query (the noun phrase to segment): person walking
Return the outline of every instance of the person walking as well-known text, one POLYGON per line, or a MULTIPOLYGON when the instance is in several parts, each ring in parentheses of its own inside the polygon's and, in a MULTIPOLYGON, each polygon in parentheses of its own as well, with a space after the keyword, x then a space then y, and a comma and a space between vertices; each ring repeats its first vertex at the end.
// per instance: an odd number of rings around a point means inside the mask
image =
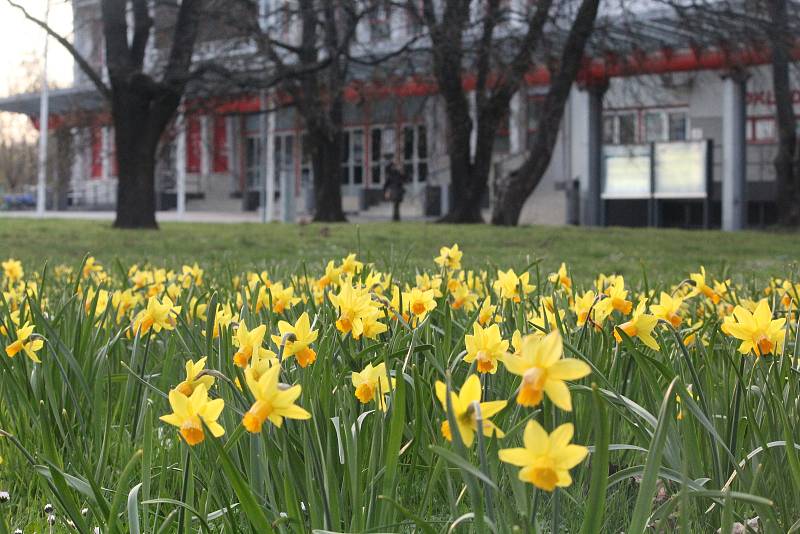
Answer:
POLYGON ((386 170, 386 179, 384 187, 384 199, 393 203, 393 210, 392 221, 400 221, 400 204, 402 203, 405 193, 405 184, 407 180, 403 171, 399 169, 394 161, 391 161, 386 170))

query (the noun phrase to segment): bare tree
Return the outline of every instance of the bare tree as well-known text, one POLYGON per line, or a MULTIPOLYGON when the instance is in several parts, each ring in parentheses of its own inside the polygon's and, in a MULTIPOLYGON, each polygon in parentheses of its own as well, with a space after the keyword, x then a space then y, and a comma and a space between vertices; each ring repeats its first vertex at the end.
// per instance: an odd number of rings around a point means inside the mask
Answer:
POLYGON ((791 60, 790 51, 794 46, 795 36, 789 25, 790 16, 788 0, 764 0, 769 18, 771 30, 766 32, 771 48, 771 65, 775 112, 778 134, 778 151, 774 160, 777 188, 778 221, 783 226, 797 226, 800 222, 800 146, 797 139, 797 122, 794 110, 792 92, 790 84, 790 68, 791 60))
POLYGON ((260 82, 261 87, 275 87, 277 91, 288 96, 291 104, 302 119, 309 148, 313 173, 315 205, 314 221, 345 221, 341 191, 343 169, 341 160, 344 144, 344 115, 345 91, 354 81, 352 67, 357 64, 369 70, 407 51, 414 38, 378 52, 364 50, 358 46, 358 29, 360 22, 376 10, 390 7, 391 2, 380 0, 299 0, 294 4, 286 3, 271 13, 261 14, 267 20, 277 18, 282 22, 278 28, 268 25, 257 32, 260 48, 270 69, 268 76, 260 82), (282 31, 288 27, 299 31, 282 31))
MULTIPOLYGON (((512 97, 523 85, 525 76, 533 67, 545 44, 551 44, 546 35, 551 21, 564 1, 544 0, 532 4, 528 11, 518 12, 511 9, 509 3, 498 0, 423 0, 421 10, 417 10, 417 2, 408 0, 405 7, 426 26, 430 40, 433 74, 445 105, 448 133, 447 142, 452 190, 451 210, 442 218, 443 222, 472 223, 482 222, 481 203, 487 191, 496 135, 508 116, 512 97)), ((597 1, 586 1, 596 7, 597 1)))
POLYGON ((192 56, 198 32, 201 12, 204 0, 184 0, 168 5, 160 5, 160 9, 171 9, 176 11, 166 60, 160 76, 145 72, 145 53, 152 42, 154 21, 147 0, 100 0, 103 34, 105 38, 106 62, 109 83, 105 83, 103 74, 86 59, 66 37, 57 33, 43 21, 33 16, 20 4, 12 0, 6 1, 21 10, 27 18, 37 24, 69 51, 78 65, 109 104, 114 128, 118 169, 117 211, 114 226, 120 228, 156 228, 155 169, 156 151, 165 130, 174 117, 191 77, 192 56), (132 13, 132 28, 129 27, 128 13, 132 13))
POLYGON ((560 60, 552 76, 550 86, 543 105, 543 113, 528 157, 516 173, 497 177, 492 217, 492 223, 498 225, 517 225, 526 200, 533 192, 548 168, 556 142, 566 102, 583 60, 585 48, 594 28, 600 0, 582 0, 574 19, 562 51, 560 60))
POLYGON ((797 136, 797 119, 794 109, 790 80, 798 26, 798 4, 789 0, 678 0, 659 0, 675 11, 685 29, 697 35, 697 42, 714 46, 726 53, 732 70, 743 70, 759 56, 761 51, 768 50, 769 65, 772 77, 772 89, 775 107, 775 120, 777 128, 777 151, 773 161, 775 171, 777 216, 779 225, 796 227, 800 222, 800 147, 797 136))

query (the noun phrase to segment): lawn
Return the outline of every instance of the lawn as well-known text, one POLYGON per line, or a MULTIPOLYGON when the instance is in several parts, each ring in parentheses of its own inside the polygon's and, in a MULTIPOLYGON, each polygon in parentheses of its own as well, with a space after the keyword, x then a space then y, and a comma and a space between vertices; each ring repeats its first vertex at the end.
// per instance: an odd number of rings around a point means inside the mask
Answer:
POLYGON ((105 222, 4 220, 0 226, 0 498, 0 533, 35 532, 174 533, 426 532, 561 533, 741 532, 748 523, 758 532, 797 532, 800 520, 800 345, 798 335, 800 237, 796 234, 539 227, 505 228, 419 224, 320 225, 164 224, 161 231, 115 231, 105 222))
POLYGON ((40 265, 43 261, 77 263, 89 252, 105 263, 117 259, 124 264, 148 260, 156 265, 173 267, 186 262, 206 264, 230 263, 239 268, 251 268, 280 264, 292 268, 305 259, 310 265, 355 251, 365 260, 374 261, 381 267, 426 265, 442 246, 458 242, 465 253, 465 264, 471 267, 502 266, 524 267, 540 259, 543 272, 553 271, 564 260, 579 277, 614 272, 640 280, 643 267, 651 279, 668 280, 684 277, 702 265, 718 273, 727 271, 743 278, 790 274, 800 256, 800 234, 756 232, 725 233, 712 231, 610 228, 546 227, 499 228, 490 226, 463 226, 417 223, 325 224, 291 225, 164 223, 160 231, 117 231, 106 222, 87 221, 3 219, 0 223, 0 245, 5 255, 21 259, 25 264, 40 265))

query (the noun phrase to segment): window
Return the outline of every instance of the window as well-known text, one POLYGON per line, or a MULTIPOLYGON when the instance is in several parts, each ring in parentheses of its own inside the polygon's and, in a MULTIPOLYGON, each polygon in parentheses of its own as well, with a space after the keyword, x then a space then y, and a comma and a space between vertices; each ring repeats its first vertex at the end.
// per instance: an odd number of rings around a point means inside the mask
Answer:
POLYGON ((673 141, 683 141, 687 140, 688 122, 688 118, 686 112, 671 112, 668 114, 669 134, 668 140, 673 141))
POLYGON ((394 160, 396 150, 395 131, 394 127, 375 127, 371 129, 370 140, 370 183, 374 186, 380 186, 384 183, 386 170, 390 162, 394 160))
POLYGON ((294 146, 294 136, 291 134, 276 134, 274 138, 274 156, 275 178, 275 192, 281 191, 281 185, 284 178, 288 179, 290 184, 293 182, 294 172, 294 156, 293 152, 294 146))
POLYGON ((630 111, 605 113, 603 119, 603 143, 608 144, 620 144, 624 145, 668 141, 684 141, 688 139, 689 126, 688 113, 683 110, 668 111, 655 109, 648 109, 641 112, 630 111))
POLYGON ((301 138, 301 182, 304 187, 311 187, 313 179, 313 167, 310 146, 307 134, 303 134, 301 138))
POLYGON ((364 131, 360 129, 346 130, 343 135, 342 154, 342 185, 359 185, 363 183, 364 165, 364 131))
POLYGON ((262 181, 262 153, 261 124, 262 116, 259 114, 251 114, 244 117, 244 167, 247 190, 258 190, 262 181))
POLYGON ((406 179, 411 180, 415 183, 427 181, 428 173, 428 168, 427 157, 428 153, 427 140, 427 131, 425 125, 409 125, 404 127, 403 132, 403 168, 406 179))
POLYGON ((776 124, 774 118, 760 118, 754 120, 753 137, 754 141, 762 142, 775 141, 777 138, 777 133, 776 124))
POLYGON ((392 14, 390 1, 379 1, 373 8, 369 18, 370 36, 370 41, 374 43, 379 42, 386 41, 391 38, 391 22, 392 14))
POLYGON ((633 113, 625 113, 617 116, 618 125, 617 132, 618 130, 617 141, 618 144, 635 144, 637 141, 636 115, 633 113))
POLYGON ((664 115, 660 112, 646 112, 644 116, 644 142, 657 142, 667 140, 664 121, 664 115))

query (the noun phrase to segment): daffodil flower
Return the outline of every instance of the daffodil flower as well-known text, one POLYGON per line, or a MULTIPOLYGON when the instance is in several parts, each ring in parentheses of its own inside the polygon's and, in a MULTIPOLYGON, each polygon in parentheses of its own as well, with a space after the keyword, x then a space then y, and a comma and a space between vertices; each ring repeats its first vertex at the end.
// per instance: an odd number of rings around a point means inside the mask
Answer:
POLYGON ((44 342, 40 337, 33 337, 34 326, 27 322, 21 327, 17 328, 16 333, 17 339, 6 347, 6 353, 8 357, 13 357, 22 350, 34 363, 42 363, 35 353, 43 348, 44 342))
POLYGON ((291 386, 279 383, 279 374, 281 369, 279 365, 274 365, 267 370, 257 380, 250 369, 246 370, 245 377, 248 388, 255 398, 255 402, 245 414, 243 420, 244 427, 251 433, 259 433, 264 423, 268 420, 277 427, 281 428, 284 418, 304 420, 311 418, 311 414, 301 407, 294 404, 303 390, 300 385, 291 386))
POLYGON ((161 416, 160 420, 178 428, 180 434, 189 446, 193 446, 202 442, 205 437, 203 427, 204 422, 214 437, 220 437, 226 433, 224 429, 217 421, 224 407, 224 399, 209 400, 208 393, 205 384, 198 384, 191 396, 187 396, 179 391, 171 390, 169 394, 169 400, 173 413, 161 416))
POLYGON ((658 323, 658 318, 652 315, 644 313, 646 308, 646 300, 642 300, 637 307, 630 320, 616 327, 614 331, 614 336, 619 344, 623 339, 617 330, 622 330, 627 335, 632 338, 639 338, 645 345, 654 350, 659 350, 659 346, 652 334, 655 327, 658 323))
POLYGON ((179 384, 175 389, 179 392, 187 396, 191 396, 199 385, 203 385, 208 391, 213 385, 216 379, 212 376, 208 375, 199 376, 205 369, 205 364, 208 358, 204 357, 195 362, 191 360, 187 361, 185 365, 186 379, 179 384))
POLYGON ((318 330, 311 330, 310 321, 308 313, 304 312, 293 325, 286 321, 280 321, 278 324, 280 335, 273 335, 272 340, 278 346, 284 343, 283 356, 284 359, 295 356, 299 365, 304 368, 313 363, 316 359, 316 353, 310 346, 317 338, 318 334, 318 330))
POLYGON ((465 335, 465 343, 467 353, 464 358, 464 362, 471 363, 476 360, 476 369, 481 373, 489 373, 493 374, 497 371, 498 362, 504 355, 507 350, 509 345, 508 341, 502 339, 499 327, 497 324, 484 328, 477 322, 473 324, 473 335, 465 335))
POLYGON ((521 376, 522 380, 516 400, 522 406, 533 407, 540 404, 545 394, 558 407, 566 411, 572 411, 571 397, 565 381, 581 379, 591 373, 591 368, 583 361, 572 358, 563 358, 563 342, 559 332, 554 330, 541 339, 531 335, 523 337, 517 355, 509 355, 503 359, 503 363, 510 373, 521 376))
POLYGON ((737 306, 733 312, 733 317, 726 317, 724 324, 724 329, 727 334, 742 341, 738 349, 740 353, 746 354, 752 351, 758 356, 763 356, 771 354, 778 354, 782 352, 785 333, 785 318, 773 319, 772 311, 766 299, 762 299, 752 313, 742 306, 737 306))
POLYGON ((373 367, 369 362, 361 372, 353 372, 351 378, 352 383, 355 388, 355 396, 363 405, 375 399, 380 410, 385 412, 387 409, 386 396, 394 389, 397 379, 388 377, 385 362, 373 367))
POLYGON ((531 420, 526 425, 523 438, 524 447, 504 449, 499 450, 499 457, 501 461, 521 468, 518 475, 519 479, 532 484, 538 488, 550 492, 554 491, 556 487, 569 487, 573 481, 568 471, 580 463, 586 458, 588 451, 586 447, 570 443, 574 433, 574 426, 569 422, 558 427, 549 435, 536 420, 531 420))
MULTIPOLYGON (((450 400, 453 411, 452 415, 456 422, 461 439, 465 446, 470 447, 474 441, 478 426, 477 420, 479 409, 482 422, 482 432, 486 437, 496 436, 501 439, 505 434, 489 419, 508 405, 506 400, 480 402, 481 394, 481 386, 479 377, 473 374, 467 378, 458 394, 452 391, 450 393, 450 400)), ((447 411, 447 387, 442 381, 436 381, 435 386, 435 393, 444 410, 447 411)), ((452 435, 449 420, 445 419, 442 424, 441 431, 446 440, 452 441, 452 435)))

